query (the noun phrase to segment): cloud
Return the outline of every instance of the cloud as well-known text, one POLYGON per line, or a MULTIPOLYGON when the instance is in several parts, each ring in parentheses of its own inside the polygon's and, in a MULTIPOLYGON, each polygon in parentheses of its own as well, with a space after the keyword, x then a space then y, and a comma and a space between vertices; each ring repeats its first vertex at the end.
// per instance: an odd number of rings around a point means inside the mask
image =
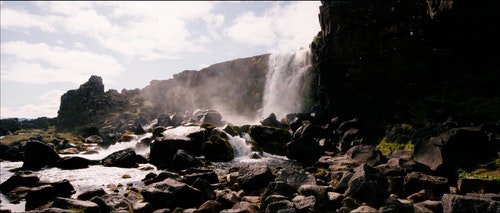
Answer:
POLYGON ((45 16, 35 15, 23 10, 16 10, 2 7, 1 12, 1 29, 16 30, 20 30, 37 29, 46 32, 52 33, 57 32, 56 28, 55 23, 59 18, 55 16, 45 16))
POLYGON ((59 108, 60 100, 61 95, 65 92, 58 90, 51 90, 35 98, 41 102, 36 104, 29 104, 20 106, 12 107, 7 107, 1 106, 1 118, 8 118, 17 117, 21 115, 25 118, 30 118, 47 117, 51 118, 57 116, 57 112, 59 108))
POLYGON ((310 2, 294 2, 284 5, 277 3, 272 7, 265 11, 263 15, 257 15, 252 12, 243 13, 235 19, 230 27, 225 31, 225 35, 234 41, 247 44, 251 46, 264 46, 269 48, 273 51, 291 51, 309 44, 320 29, 319 23, 316 17, 319 12, 320 3, 315 0, 310 2))
POLYGON ((110 78, 118 75, 124 72, 124 68, 112 57, 107 55, 95 53, 83 50, 68 49, 61 46, 50 46, 45 43, 38 43, 34 44, 23 41, 12 41, 2 44, 1 48, 2 56, 2 60, 1 70, 2 80, 7 80, 26 83, 43 84, 54 82, 69 82, 78 84, 87 80, 88 76, 97 73, 105 78, 110 78))

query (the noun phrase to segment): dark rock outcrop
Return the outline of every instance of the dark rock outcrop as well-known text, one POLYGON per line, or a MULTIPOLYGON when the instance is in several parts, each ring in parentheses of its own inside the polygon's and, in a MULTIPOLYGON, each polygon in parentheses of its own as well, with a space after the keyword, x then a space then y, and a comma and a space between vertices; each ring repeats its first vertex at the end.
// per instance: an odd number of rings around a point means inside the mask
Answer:
POLYGON ((315 38, 311 45, 315 67, 319 75, 318 88, 318 101, 320 108, 328 114, 344 118, 357 116, 370 122, 382 124, 398 121, 409 121, 421 123, 436 120, 443 120, 451 115, 462 122, 475 122, 489 120, 495 122, 500 119, 500 91, 495 86, 500 80, 500 63, 498 63, 500 43, 498 39, 500 32, 495 26, 500 14, 494 9, 500 7, 500 2, 494 1, 480 3, 465 0, 399 1, 363 1, 348 0, 344 1, 323 1, 319 9, 319 19, 321 30, 315 38))
POLYGON ((46 166, 55 166, 60 159, 61 158, 53 148, 42 142, 34 140, 27 142, 24 154, 24 159, 22 168, 28 170, 38 170, 46 166))

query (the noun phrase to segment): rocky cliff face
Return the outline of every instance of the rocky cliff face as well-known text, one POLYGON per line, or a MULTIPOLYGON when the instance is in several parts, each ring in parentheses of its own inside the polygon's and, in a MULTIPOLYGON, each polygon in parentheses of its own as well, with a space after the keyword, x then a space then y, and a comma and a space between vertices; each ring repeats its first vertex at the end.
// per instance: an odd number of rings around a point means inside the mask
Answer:
POLYGON ((110 90, 105 92, 102 78, 98 76, 91 76, 89 80, 77 89, 66 92, 62 97, 57 119, 59 128, 65 130, 85 131, 87 129, 99 129, 107 132, 132 130, 139 125, 144 125, 163 114, 183 113, 187 111, 192 112, 197 109, 215 109, 227 115, 231 114, 251 118, 255 117, 262 106, 262 97, 265 84, 269 55, 265 54, 252 57, 237 59, 212 65, 199 71, 184 71, 167 80, 153 80, 149 85, 142 89, 116 91, 110 90))
POLYGON ((139 117, 137 116, 132 116, 133 114, 141 111, 142 103, 143 102, 139 96, 139 90, 124 90, 120 93, 115 90, 104 91, 104 85, 101 77, 92 75, 86 83, 82 84, 78 89, 68 91, 61 96, 61 102, 57 118, 57 125, 59 129, 68 130, 82 130, 93 127, 101 128, 102 127, 111 120, 120 118, 120 115, 128 115, 132 119, 139 117))
POLYGON ((141 91, 142 96, 151 103, 156 114, 190 111, 197 109, 215 109, 225 114, 230 113, 234 113, 251 118, 255 116, 257 112, 262 106, 262 97, 265 84, 269 55, 265 54, 252 57, 237 59, 212 65, 199 71, 184 71, 174 75, 172 79, 164 80, 154 80, 141 91))
POLYGON ((364 1, 344 0, 342 1, 322 1, 319 17, 322 31, 317 35, 312 44, 316 68, 319 74, 318 88, 318 101, 322 109, 329 114, 344 117, 359 117, 374 121, 399 121, 421 123, 434 120, 441 121, 450 116, 462 121, 473 122, 479 120, 500 120, 500 91, 497 85, 500 80, 499 45, 500 34, 495 22, 500 19, 500 14, 496 11, 500 3, 495 1, 481 2, 462 0, 437 0, 401 1, 397 0, 377 1, 364 1))

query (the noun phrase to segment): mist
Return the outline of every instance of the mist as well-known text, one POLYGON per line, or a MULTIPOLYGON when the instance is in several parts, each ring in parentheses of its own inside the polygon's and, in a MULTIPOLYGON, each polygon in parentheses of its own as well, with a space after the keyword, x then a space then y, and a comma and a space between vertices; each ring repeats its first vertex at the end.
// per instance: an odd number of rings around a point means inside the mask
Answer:
POLYGON ((140 92, 146 101, 146 105, 151 106, 153 114, 190 114, 198 109, 214 109, 221 113, 224 121, 239 125, 244 124, 256 124, 263 118, 275 113, 279 119, 283 118, 287 113, 304 112, 304 97, 309 84, 306 77, 311 70, 311 60, 309 48, 301 48, 294 52, 267 54, 233 60, 212 65, 199 71, 187 70, 174 75, 170 80, 154 80, 140 92))

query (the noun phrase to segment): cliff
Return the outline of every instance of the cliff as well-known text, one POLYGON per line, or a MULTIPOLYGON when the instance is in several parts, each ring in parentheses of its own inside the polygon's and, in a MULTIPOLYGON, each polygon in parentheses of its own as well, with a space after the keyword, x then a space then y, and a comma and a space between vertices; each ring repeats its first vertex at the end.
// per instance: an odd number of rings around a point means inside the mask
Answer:
POLYGON ((497 85, 500 79, 499 48, 500 34, 496 23, 500 18, 497 9, 500 5, 497 1, 478 2, 465 0, 436 0, 402 1, 396 0, 374 1, 342 0, 344 1, 322 1, 319 16, 321 30, 312 43, 316 70, 319 74, 317 99, 320 106, 327 114, 346 118, 356 117, 380 123, 395 122, 424 123, 430 121, 442 121, 451 116, 456 120, 467 122, 493 121, 500 120, 500 90, 497 85))
POLYGON ((250 118, 256 116, 257 111, 262 107, 262 97, 265 84, 269 55, 265 54, 246 58, 242 58, 216 64, 210 66, 199 71, 184 71, 173 76, 173 78, 166 80, 152 80, 149 85, 142 89, 141 94, 153 106, 154 110, 157 114, 178 112, 192 111, 196 109, 216 109, 224 114, 235 113, 250 118))

